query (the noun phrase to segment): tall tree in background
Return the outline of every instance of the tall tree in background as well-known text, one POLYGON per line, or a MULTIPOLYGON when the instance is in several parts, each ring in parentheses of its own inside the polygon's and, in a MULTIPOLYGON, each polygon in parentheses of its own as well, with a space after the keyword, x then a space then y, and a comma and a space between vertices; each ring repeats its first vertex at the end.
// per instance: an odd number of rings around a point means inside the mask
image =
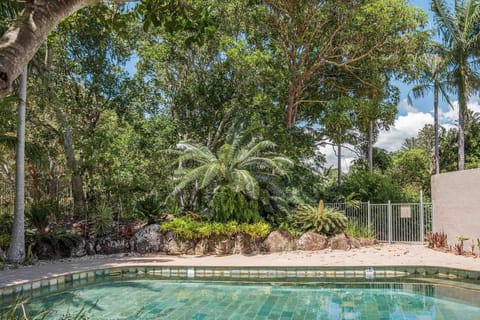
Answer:
POLYGON ((438 106, 440 93, 447 102, 453 108, 448 92, 451 91, 451 82, 448 78, 448 70, 444 60, 440 54, 436 54, 426 53, 420 59, 420 72, 419 77, 415 79, 416 84, 413 88, 412 91, 415 98, 424 97, 427 93, 433 89, 434 99, 434 166, 435 174, 439 174, 440 170, 439 141, 439 115, 438 106))
POLYGON ((474 55, 477 54, 480 47, 480 1, 476 0, 455 0, 452 10, 446 0, 432 0, 432 9, 435 14, 435 19, 442 37, 446 50, 444 59, 452 76, 452 81, 457 91, 459 108, 458 113, 458 170, 464 170, 465 166, 465 118, 467 114, 467 103, 469 98, 476 92, 478 92, 480 81, 480 76, 477 70, 474 55))
POLYGON ((16 159, 15 199, 14 212, 14 225, 13 225, 11 242, 7 256, 7 260, 12 263, 22 263, 25 259, 25 228, 24 223, 25 217, 24 213, 25 209, 25 124, 27 85, 27 67, 25 67, 21 76, 19 90, 19 96, 20 100, 18 108, 18 119, 17 136, 16 159))
POLYGON ((409 56, 416 51, 423 38, 417 30, 424 18, 417 9, 407 6, 404 0, 379 0, 364 2, 341 1, 295 0, 266 0, 262 11, 264 24, 260 25, 268 42, 283 59, 288 77, 288 95, 280 99, 279 105, 286 108, 286 126, 291 129, 296 124, 301 105, 316 103, 305 93, 313 88, 321 90, 327 81, 335 81, 339 73, 345 73, 349 78, 370 86, 366 61, 381 60, 382 72, 390 72, 399 71, 409 64, 409 56))

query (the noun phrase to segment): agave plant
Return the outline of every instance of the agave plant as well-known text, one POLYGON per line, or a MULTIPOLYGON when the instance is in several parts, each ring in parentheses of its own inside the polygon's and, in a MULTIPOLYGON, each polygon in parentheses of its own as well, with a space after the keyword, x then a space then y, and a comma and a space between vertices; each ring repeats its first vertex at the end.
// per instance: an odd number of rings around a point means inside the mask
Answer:
POLYGON ((326 207, 325 209, 324 204, 322 199, 317 208, 309 205, 303 205, 298 208, 297 209, 294 216, 294 220, 293 224, 304 232, 311 231, 327 235, 333 235, 343 233, 347 226, 347 218, 344 213, 334 208, 326 207))

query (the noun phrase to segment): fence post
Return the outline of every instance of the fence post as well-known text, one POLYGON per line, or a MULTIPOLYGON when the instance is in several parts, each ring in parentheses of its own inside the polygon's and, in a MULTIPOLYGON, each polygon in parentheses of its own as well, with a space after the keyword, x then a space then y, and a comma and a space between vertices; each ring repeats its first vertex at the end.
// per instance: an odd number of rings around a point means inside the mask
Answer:
POLYGON ((391 243, 392 243, 392 213, 391 202, 389 199, 388 204, 388 242, 391 243))
POLYGON ((367 204, 367 224, 368 232, 370 235, 371 231, 371 212, 370 201, 368 201, 367 204))
POLYGON ((421 189, 420 194, 420 242, 423 243, 425 234, 424 233, 424 216, 423 197, 423 192, 421 189))

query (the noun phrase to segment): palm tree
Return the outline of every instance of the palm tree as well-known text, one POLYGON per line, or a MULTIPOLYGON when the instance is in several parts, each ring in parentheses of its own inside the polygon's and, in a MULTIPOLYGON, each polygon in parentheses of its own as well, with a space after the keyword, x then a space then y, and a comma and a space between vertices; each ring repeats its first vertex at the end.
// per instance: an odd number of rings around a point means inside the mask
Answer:
MULTIPOLYGON (((421 68, 419 77, 415 81, 417 84, 413 87, 412 91, 415 98, 424 97, 429 91, 433 89, 434 97, 434 162, 435 174, 439 174, 440 170, 439 145, 439 127, 438 112, 439 94, 441 93, 443 97, 453 109, 453 106, 447 93, 452 90, 452 85, 448 78, 448 71, 445 64, 445 60, 438 54, 427 53, 420 57, 420 62, 421 68)), ((439 51, 443 51, 441 48, 439 51)))
POLYGON ((27 67, 25 67, 21 76, 20 82, 19 93, 20 102, 19 102, 17 135, 16 158, 16 180, 15 187, 14 222, 12 232, 11 243, 8 251, 7 260, 13 263, 22 263, 25 259, 25 239, 24 224, 25 174, 24 157, 25 159, 25 123, 26 103, 27 81, 27 67))
POLYGON ((478 51, 480 44, 480 4, 479 0, 455 0, 453 12, 448 6, 446 0, 432 0, 432 9, 435 14, 436 22, 443 38, 444 45, 447 51, 444 58, 449 70, 458 95, 459 110, 458 125, 458 170, 464 170, 465 162, 465 155, 464 151, 465 145, 464 137, 465 121, 465 116, 467 112, 467 104, 468 98, 478 90, 478 85, 480 82, 480 77, 476 70, 474 56, 478 51))
POLYGON ((259 200, 261 185, 277 176, 283 176, 287 174, 287 168, 293 164, 291 160, 286 157, 272 153, 272 150, 277 146, 272 142, 267 140, 259 141, 253 139, 247 144, 242 146, 242 137, 236 136, 231 144, 226 143, 217 150, 216 154, 204 146, 188 142, 182 142, 176 145, 181 154, 177 160, 191 166, 189 169, 180 170, 181 179, 175 188, 173 194, 177 195, 188 186, 195 185, 199 191, 213 186, 213 193, 218 192, 222 186, 229 186, 235 193, 240 193, 254 200, 259 200))

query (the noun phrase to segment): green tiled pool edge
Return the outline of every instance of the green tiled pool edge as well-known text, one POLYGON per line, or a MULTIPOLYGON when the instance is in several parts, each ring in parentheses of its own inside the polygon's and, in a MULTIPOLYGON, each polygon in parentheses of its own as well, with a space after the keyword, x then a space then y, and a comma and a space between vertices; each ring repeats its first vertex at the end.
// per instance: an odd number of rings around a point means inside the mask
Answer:
MULTIPOLYGON (((130 278, 138 276, 157 276, 163 279, 208 280, 256 281, 260 280, 279 281, 293 281, 302 279, 304 281, 338 281, 352 279, 362 279, 395 282, 407 277, 412 276, 431 278, 433 285, 436 281, 447 280, 472 281, 476 282, 480 281, 480 272, 440 267, 410 266, 375 267, 371 268, 359 267, 204 267, 182 266, 132 266, 105 268, 70 273, 36 280, 19 284, 11 285, 0 288, 0 300, 11 300, 12 296, 23 295, 30 295, 34 292, 52 292, 66 288, 74 283, 85 284, 92 283, 99 279, 107 277, 111 279, 122 278, 130 278)), ((479 290, 480 286, 476 286, 475 290, 479 290)))

